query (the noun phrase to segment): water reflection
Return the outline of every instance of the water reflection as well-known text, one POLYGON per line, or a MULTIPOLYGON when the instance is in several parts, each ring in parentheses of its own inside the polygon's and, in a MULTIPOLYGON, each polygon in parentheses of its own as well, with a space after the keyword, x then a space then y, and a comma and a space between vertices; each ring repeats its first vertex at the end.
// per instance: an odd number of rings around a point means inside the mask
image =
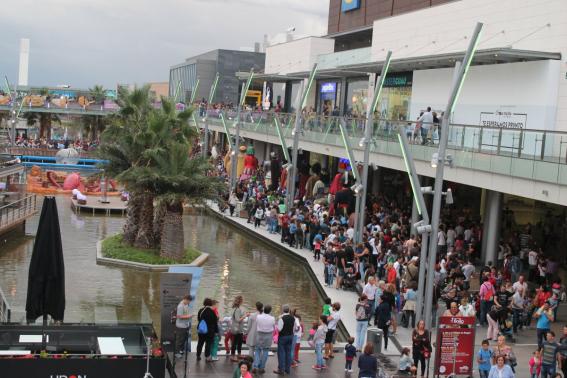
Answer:
MULTIPOLYGON (((252 309, 256 301, 273 304, 275 314, 279 313, 283 304, 298 308, 306 325, 315 320, 321 310, 321 304, 318 294, 305 269, 295 261, 264 245, 209 216, 199 213, 193 213, 184 217, 186 242, 200 250, 209 253, 197 299, 199 305, 206 296, 219 299, 221 314, 229 313, 233 298, 237 295, 244 295, 244 307, 252 309)), ((65 316, 66 322, 122 321, 133 322, 154 320, 159 329, 159 274, 95 265, 95 246, 97 241, 120 231, 126 218, 75 214, 70 207, 69 198, 57 197, 66 267, 66 288, 67 306, 65 316)), ((33 247, 33 239, 29 236, 1 242, 0 249, 0 284, 13 308, 13 321, 24 320, 28 269, 33 247)), ((39 215, 28 221, 26 229, 27 234, 35 234, 39 215)))

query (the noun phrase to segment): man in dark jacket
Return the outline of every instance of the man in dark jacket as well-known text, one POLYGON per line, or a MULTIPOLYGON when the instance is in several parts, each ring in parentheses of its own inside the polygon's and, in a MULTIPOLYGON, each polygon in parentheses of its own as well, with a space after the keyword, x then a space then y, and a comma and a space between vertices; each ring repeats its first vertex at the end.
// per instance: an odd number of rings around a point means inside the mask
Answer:
POLYGON ((392 307, 390 303, 386 299, 383 294, 380 298, 380 303, 376 309, 375 314, 375 325, 383 331, 384 349, 387 350, 388 342, 388 332, 389 326, 391 322, 391 313, 392 307))

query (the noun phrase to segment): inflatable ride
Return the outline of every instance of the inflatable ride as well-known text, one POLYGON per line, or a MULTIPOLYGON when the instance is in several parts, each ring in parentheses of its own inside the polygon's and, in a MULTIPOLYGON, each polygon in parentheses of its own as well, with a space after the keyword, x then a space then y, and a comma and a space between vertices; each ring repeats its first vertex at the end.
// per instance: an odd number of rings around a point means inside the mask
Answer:
MULTIPOLYGON (((30 192, 47 195, 72 193, 75 189, 86 195, 99 195, 103 190, 101 183, 100 177, 96 176, 88 177, 82 177, 80 173, 76 172, 59 172, 48 170, 44 172, 37 166, 33 166, 27 178, 27 190, 30 192)), ((108 182, 107 195, 120 195, 121 193, 118 189, 115 181, 110 179, 108 182)))

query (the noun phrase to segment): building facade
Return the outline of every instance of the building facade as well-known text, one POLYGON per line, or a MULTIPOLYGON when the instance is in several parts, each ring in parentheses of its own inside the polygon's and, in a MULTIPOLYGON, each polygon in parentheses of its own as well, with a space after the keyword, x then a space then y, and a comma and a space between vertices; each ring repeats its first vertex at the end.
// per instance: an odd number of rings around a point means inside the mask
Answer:
MULTIPOLYGON (((440 115, 445 110, 457 62, 462 60, 476 24, 481 21, 484 25, 475 55, 452 115, 449 142, 456 166, 445 172, 446 185, 457 185, 461 196, 476 193, 466 201, 474 205, 487 237, 482 249, 485 261, 493 261, 498 239, 499 224, 492 222, 514 212, 517 224, 541 224, 555 218, 564 220, 567 211, 567 137, 567 22, 567 0, 454 0, 450 1, 408 0, 330 0, 329 33, 326 37, 311 37, 267 47, 265 73, 256 80, 264 80, 287 111, 292 111, 302 82, 306 80, 314 63, 318 65, 316 81, 307 97, 306 107, 322 115, 346 115, 355 120, 365 116, 371 93, 384 64, 387 52, 392 50, 392 60, 375 116, 388 120, 384 123, 410 124, 429 106, 440 115)), ((330 128, 320 135, 313 131, 300 144, 302 150, 320 158, 322 166, 329 156, 337 159, 346 157, 341 141, 326 134, 334 130, 330 128)), ((397 171, 405 171, 398 144, 377 140, 370 158, 374 165, 397 171)), ((435 172, 429 164, 436 147, 412 146, 417 170, 426 182, 435 172)), ((245 137, 277 144, 277 139, 249 133, 245 137)), ((356 159, 362 156, 355 136, 351 141, 356 159)))
POLYGON ((216 74, 218 72, 220 76, 213 102, 234 103, 238 102, 239 94, 239 81, 236 76, 236 72, 247 71, 253 69, 257 72, 264 69, 265 53, 217 49, 188 59, 184 62, 170 67, 169 90, 169 95, 173 97, 177 94, 178 101, 188 102, 199 79, 195 100, 208 99, 216 74))

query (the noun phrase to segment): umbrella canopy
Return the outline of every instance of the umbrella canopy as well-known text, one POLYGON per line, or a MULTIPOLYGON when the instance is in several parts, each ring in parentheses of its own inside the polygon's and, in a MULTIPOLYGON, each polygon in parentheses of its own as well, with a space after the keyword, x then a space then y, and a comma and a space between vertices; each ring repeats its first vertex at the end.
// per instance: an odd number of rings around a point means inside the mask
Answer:
POLYGON ((34 244, 29 270, 27 298, 26 305, 26 317, 28 321, 34 321, 40 316, 50 315, 55 321, 63 321, 65 306, 65 284, 64 263, 58 214, 55 197, 45 197, 34 244))

